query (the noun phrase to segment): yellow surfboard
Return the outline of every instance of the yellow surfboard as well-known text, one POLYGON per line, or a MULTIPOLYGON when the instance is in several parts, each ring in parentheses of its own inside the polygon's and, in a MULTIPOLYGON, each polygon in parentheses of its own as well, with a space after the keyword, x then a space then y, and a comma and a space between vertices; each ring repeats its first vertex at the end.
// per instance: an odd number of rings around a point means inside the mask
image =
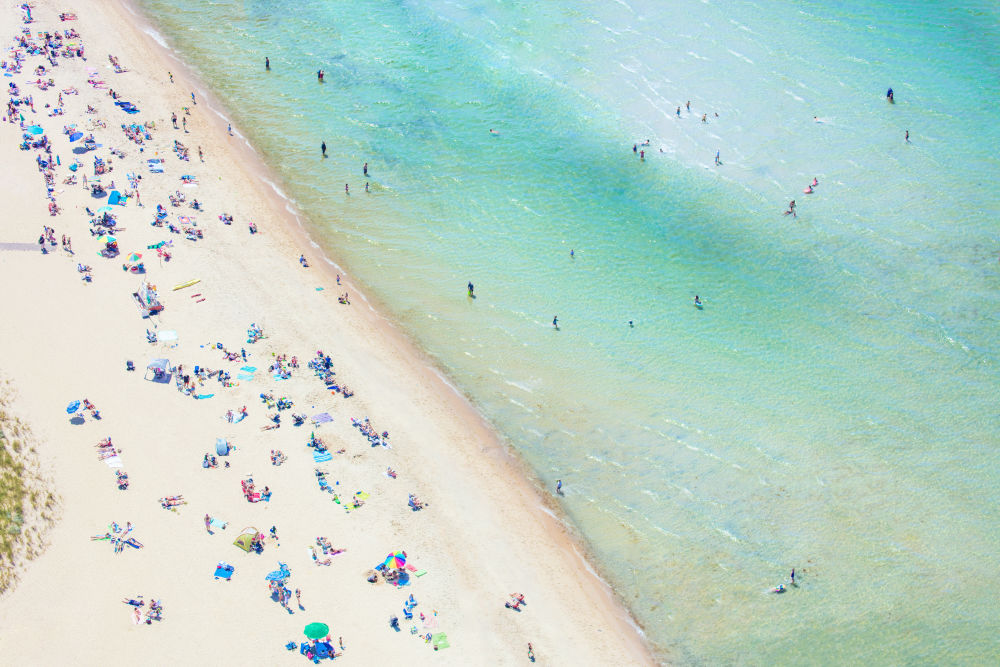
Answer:
POLYGON ((200 279, 195 279, 179 284, 173 287, 173 291, 175 291, 191 286, 200 282, 200 279))

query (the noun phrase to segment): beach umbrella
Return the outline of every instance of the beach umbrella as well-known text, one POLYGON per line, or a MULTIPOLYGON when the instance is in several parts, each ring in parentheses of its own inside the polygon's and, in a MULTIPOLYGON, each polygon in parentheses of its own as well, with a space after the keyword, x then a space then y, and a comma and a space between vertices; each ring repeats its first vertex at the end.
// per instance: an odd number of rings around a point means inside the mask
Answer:
POLYGON ((41 134, 45 131, 40 126, 34 125, 35 126, 31 126, 26 130, 32 134, 41 134))
POLYGON ((73 132, 69 137, 70 142, 74 142, 78 140, 83 137, 83 133, 81 132, 73 132))
POLYGON ((74 400, 67 406, 66 411, 68 414, 72 414, 76 412, 79 408, 82 403, 78 400, 74 400))
POLYGON ((133 254, 129 255, 126 261, 129 262, 137 262, 141 260, 142 258, 142 254, 138 253, 131 253, 133 254))
POLYGON ((116 238, 112 236, 108 235, 103 235, 96 238, 99 243, 112 243, 116 242, 116 238))
POLYGON ((266 575, 265 579, 268 581, 280 581, 285 579, 289 576, 289 572, 286 570, 275 570, 266 575))
POLYGON ((98 214, 106 212, 111 212, 115 209, 113 209, 109 206, 105 205, 97 209, 98 214))
POLYGON ((327 636, 329 633, 329 626, 324 623, 318 623, 314 622, 305 626, 304 631, 305 636, 310 639, 320 639, 327 636))
POLYGON ((384 563, 387 568, 401 568, 405 565, 406 559, 406 555, 405 551, 396 551, 389 554, 384 563))

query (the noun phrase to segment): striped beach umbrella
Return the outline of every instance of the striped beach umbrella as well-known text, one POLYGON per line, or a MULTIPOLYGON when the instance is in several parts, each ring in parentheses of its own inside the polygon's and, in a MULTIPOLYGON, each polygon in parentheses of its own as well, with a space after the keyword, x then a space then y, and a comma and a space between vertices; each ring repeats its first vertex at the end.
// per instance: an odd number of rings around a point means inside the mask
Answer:
POLYGON ((402 568, 406 562, 406 555, 405 551, 395 551, 387 556, 383 564, 388 568, 402 568))

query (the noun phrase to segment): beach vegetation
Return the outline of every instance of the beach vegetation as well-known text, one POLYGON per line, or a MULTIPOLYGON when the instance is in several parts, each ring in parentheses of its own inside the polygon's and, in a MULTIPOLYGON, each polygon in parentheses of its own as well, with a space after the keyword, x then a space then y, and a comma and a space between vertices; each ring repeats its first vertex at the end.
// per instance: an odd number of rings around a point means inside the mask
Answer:
POLYGON ((44 548, 44 537, 46 529, 56 517, 59 502, 40 470, 30 428, 25 422, 15 415, 11 408, 14 392, 9 380, 0 384, 0 594, 8 590, 16 580, 20 567, 40 554, 44 548))

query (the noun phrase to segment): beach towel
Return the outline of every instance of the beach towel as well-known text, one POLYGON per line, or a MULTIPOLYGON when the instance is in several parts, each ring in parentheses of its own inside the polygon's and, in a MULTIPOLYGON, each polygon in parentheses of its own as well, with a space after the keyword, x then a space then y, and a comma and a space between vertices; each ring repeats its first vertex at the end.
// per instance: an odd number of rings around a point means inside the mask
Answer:
POLYGON ((313 416, 312 419, 313 423, 318 424, 332 422, 333 418, 327 412, 323 412, 313 416))
POLYGON ((198 394, 194 397, 197 399, 205 399, 213 397, 216 394, 212 393, 208 393, 210 394, 198 394))
POLYGON ((217 567, 214 575, 216 579, 220 579, 230 580, 233 574, 233 570, 221 567, 217 567))
POLYGON ((212 518, 210 522, 210 527, 224 530, 229 522, 222 521, 216 518, 212 518))
POLYGON ((248 366, 244 366, 239 369, 247 373, 253 373, 257 370, 256 367, 248 366))
POLYGON ((329 461, 332 459, 332 455, 328 451, 324 452, 315 451, 313 455, 314 457, 314 462, 319 463, 329 461))
POLYGON ((237 378, 244 381, 249 381, 254 379, 254 375, 249 373, 238 373, 237 378))
POLYGON ((113 456, 103 460, 109 467, 116 468, 122 468, 123 464, 119 456, 113 456))
POLYGON ((148 167, 151 173, 164 173, 164 165, 162 160, 158 159, 149 159, 147 161, 148 167))
POLYGON ((414 574, 414 576, 419 577, 424 576, 428 572, 424 569, 419 569, 421 570, 417 570, 414 574))
POLYGON ((446 648, 450 646, 445 633, 442 632, 432 635, 432 643, 435 649, 438 650, 446 648))

